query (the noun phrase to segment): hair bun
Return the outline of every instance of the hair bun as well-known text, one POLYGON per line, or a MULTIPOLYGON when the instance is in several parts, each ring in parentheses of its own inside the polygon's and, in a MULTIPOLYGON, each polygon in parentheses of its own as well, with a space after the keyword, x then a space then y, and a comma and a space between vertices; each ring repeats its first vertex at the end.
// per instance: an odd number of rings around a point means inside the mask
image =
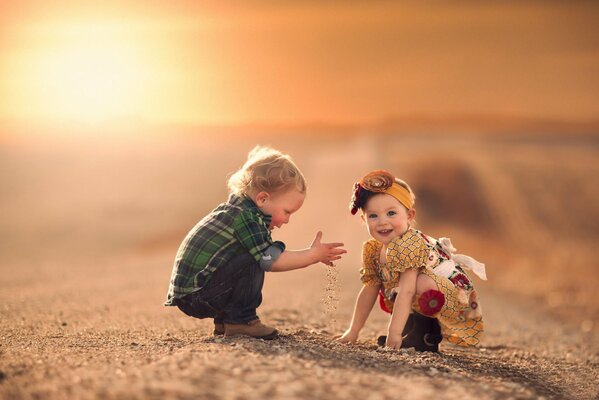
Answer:
POLYGON ((375 170, 365 175, 359 183, 363 188, 369 191, 374 192, 384 192, 387 188, 391 187, 395 179, 393 175, 388 172, 384 170, 375 170))

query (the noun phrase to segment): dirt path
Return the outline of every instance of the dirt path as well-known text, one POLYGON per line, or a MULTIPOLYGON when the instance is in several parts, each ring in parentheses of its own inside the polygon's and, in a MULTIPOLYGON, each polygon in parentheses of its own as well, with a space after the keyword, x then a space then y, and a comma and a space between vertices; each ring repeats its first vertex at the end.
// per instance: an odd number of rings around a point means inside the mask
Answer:
POLYGON ((324 272, 316 270, 268 277, 262 318, 282 328, 282 338, 272 342, 240 338, 224 339, 212 337, 210 321, 194 321, 173 309, 160 307, 165 272, 159 267, 167 259, 166 255, 148 263, 125 261, 118 266, 107 266, 83 284, 75 270, 66 269, 48 278, 52 291, 47 285, 33 284, 34 297, 19 289, 27 279, 27 273, 13 273, 12 277, 4 277, 1 315, 0 398, 12 399, 109 398, 227 398, 252 399, 275 398, 397 398, 398 393, 405 398, 515 399, 544 398, 593 399, 598 395, 596 379, 599 373, 599 344, 595 335, 580 333, 563 321, 536 316, 531 301, 483 288, 484 304, 488 331, 481 348, 472 350, 443 345, 441 354, 418 354, 411 351, 389 352, 378 349, 372 340, 384 330, 386 321, 381 313, 375 314, 364 331, 359 346, 340 345, 331 340, 349 318, 354 294, 342 288, 336 323, 317 297, 324 294, 324 272), (283 291, 287 293, 287 303, 276 302, 283 291), (141 285, 134 286, 143 270, 147 272, 141 285), (294 284, 306 287, 305 291, 289 291, 294 284))
MULTIPOLYGON (((459 249, 487 263, 489 282, 478 282, 487 330, 481 349, 463 349, 442 345, 441 355, 380 351, 373 340, 385 331, 387 316, 375 311, 363 331, 359 346, 339 345, 332 340, 348 323, 359 283, 359 247, 368 235, 347 211, 347 191, 362 172, 379 167, 380 151, 371 138, 361 136, 353 141, 330 138, 317 147, 301 138, 280 145, 291 150, 310 182, 310 197, 290 227, 275 234, 291 248, 304 247, 318 230, 324 230, 326 240, 343 240, 349 252, 339 264, 339 278, 331 292, 323 266, 282 274, 268 274, 260 316, 283 331, 279 341, 265 342, 240 338, 223 340, 212 338, 210 321, 195 321, 173 308, 162 307, 175 251, 187 229, 226 196, 223 178, 239 164, 256 139, 224 146, 221 140, 151 141, 75 141, 71 144, 24 140, 0 147, 0 214, 0 399, 198 399, 322 398, 327 399, 443 398, 456 399, 599 399, 599 308, 596 301, 597 276, 595 256, 587 248, 597 237, 595 211, 599 193, 589 176, 597 175, 597 141, 574 145, 533 142, 529 147, 507 141, 492 142, 462 138, 463 155, 452 138, 386 138, 378 144, 389 148, 388 168, 417 175, 419 171, 435 171, 440 157, 447 156, 445 174, 438 178, 438 196, 446 193, 446 181, 463 184, 446 171, 474 171, 477 181, 467 192, 498 199, 517 191, 522 213, 512 213, 513 203, 481 200, 480 205, 490 204, 497 224, 486 227, 458 225, 466 210, 441 209, 443 217, 454 215, 447 228, 438 229, 423 217, 435 209, 423 207, 422 225, 427 233, 449 235, 459 249), (561 206, 566 197, 570 211, 564 217, 561 206), (318 200, 327 198, 326 219, 318 200), (338 171, 334 181, 321 171, 338 171), (571 185, 582 188, 569 197, 571 185), (519 214, 532 216, 540 214, 523 222, 519 214), (332 304, 322 304, 332 294, 332 304), (189 182, 202 182, 201 188, 189 182)), ((484 206, 471 219, 484 214, 484 206)))

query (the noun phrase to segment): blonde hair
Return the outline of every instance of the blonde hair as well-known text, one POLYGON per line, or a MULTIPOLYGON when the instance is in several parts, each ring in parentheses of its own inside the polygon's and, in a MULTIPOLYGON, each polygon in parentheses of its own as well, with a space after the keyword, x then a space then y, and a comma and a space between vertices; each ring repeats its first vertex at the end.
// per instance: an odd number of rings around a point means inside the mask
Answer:
POLYGON ((248 158, 244 165, 229 178, 228 185, 230 192, 239 195, 255 195, 262 191, 273 193, 281 191, 289 188, 295 186, 300 192, 305 193, 307 188, 304 176, 289 156, 269 147, 261 146, 257 146, 248 153, 248 158))

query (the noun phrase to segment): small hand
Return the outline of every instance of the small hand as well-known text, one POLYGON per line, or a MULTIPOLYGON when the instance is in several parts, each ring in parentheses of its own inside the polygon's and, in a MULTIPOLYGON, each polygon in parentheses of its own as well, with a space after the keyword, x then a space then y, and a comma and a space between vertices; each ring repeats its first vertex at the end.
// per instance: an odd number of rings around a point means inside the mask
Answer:
POLYGON ((401 348, 402 340, 402 335, 400 334, 393 333, 389 332, 386 342, 385 346, 392 349, 399 349, 401 348))
POLYGON ((351 329, 347 329, 341 336, 336 338, 337 341, 341 343, 354 343, 356 342, 358 337, 358 333, 354 332, 351 329))
POLYGON ((320 230, 317 234, 310 247, 312 252, 315 256, 316 262, 321 262, 325 264, 330 266, 334 266, 333 262, 340 259, 342 255, 348 252, 340 247, 344 245, 343 243, 321 243, 322 233, 320 230))

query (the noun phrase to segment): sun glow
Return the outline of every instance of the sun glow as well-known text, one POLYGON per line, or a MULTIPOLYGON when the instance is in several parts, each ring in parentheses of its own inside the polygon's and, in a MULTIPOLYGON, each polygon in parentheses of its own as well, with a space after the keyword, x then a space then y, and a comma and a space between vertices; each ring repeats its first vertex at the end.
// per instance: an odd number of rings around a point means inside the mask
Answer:
POLYGON ((94 122, 135 116, 142 110, 150 80, 148 75, 151 68, 142 40, 135 42, 135 36, 122 27, 108 24, 90 24, 64 25, 50 37, 39 38, 22 54, 18 64, 13 69, 11 78, 12 83, 20 86, 20 98, 13 99, 13 106, 21 108, 19 112, 49 119, 72 120, 82 122, 94 122))
POLYGON ((82 41, 56 51, 45 56, 38 64, 42 67, 37 76, 42 97, 43 106, 49 108, 54 113, 60 115, 88 118, 97 118, 114 116, 131 111, 139 100, 139 89, 136 71, 140 70, 140 66, 130 52, 116 43, 94 43, 90 45, 82 41))

